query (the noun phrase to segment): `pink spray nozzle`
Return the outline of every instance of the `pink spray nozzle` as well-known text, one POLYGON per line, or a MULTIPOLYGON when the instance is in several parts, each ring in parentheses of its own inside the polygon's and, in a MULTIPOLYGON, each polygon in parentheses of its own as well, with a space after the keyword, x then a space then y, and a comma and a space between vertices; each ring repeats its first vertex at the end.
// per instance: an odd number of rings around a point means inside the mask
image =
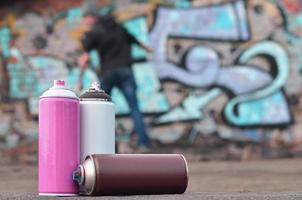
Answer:
POLYGON ((54 80, 54 86, 65 86, 65 81, 63 80, 54 80))

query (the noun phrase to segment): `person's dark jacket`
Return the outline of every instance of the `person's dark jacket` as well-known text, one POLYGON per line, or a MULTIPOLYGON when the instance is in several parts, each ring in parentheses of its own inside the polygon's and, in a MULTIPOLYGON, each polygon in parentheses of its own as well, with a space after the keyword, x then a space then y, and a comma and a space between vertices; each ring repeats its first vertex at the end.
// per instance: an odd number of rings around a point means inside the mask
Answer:
POLYGON ((115 21, 113 17, 102 17, 94 26, 91 31, 87 32, 82 39, 82 45, 85 51, 88 52, 94 49, 97 51, 101 59, 101 73, 102 75, 111 69, 123 67, 130 67, 132 62, 131 53, 131 44, 134 43, 140 44, 138 40, 131 34, 121 25, 115 21))

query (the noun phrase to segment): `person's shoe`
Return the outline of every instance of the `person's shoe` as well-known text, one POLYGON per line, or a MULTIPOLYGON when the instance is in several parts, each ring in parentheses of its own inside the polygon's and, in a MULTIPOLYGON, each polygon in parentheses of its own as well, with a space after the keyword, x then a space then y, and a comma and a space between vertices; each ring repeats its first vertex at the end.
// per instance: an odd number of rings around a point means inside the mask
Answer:
POLYGON ((135 151, 137 153, 144 154, 148 154, 152 152, 152 149, 146 146, 142 145, 140 145, 140 147, 139 145, 135 151))

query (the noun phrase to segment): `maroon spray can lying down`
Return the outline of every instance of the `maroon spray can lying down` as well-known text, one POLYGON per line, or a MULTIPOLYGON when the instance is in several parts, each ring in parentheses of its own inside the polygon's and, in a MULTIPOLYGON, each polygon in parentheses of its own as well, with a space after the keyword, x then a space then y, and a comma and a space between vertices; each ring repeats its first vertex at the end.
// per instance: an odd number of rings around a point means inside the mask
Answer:
POLYGON ((185 192, 188 182, 188 170, 186 161, 183 155, 177 154, 123 154, 101 155, 94 155, 87 156, 83 164, 79 166, 73 175, 73 179, 79 183, 80 187, 80 193, 86 195, 118 195, 153 194, 180 194, 185 192))

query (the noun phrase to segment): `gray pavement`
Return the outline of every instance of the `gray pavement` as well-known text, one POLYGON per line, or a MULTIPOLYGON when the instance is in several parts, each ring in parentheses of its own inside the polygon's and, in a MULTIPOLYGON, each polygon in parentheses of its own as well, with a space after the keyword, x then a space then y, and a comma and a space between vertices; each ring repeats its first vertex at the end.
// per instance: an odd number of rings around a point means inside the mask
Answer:
POLYGON ((114 196, 92 197, 80 197, 82 196, 76 197, 40 197, 34 193, 30 193, 0 192, 0 199, 9 199, 24 200, 47 199, 51 200, 52 199, 58 199, 63 200, 61 199, 76 200, 113 200, 119 199, 132 200, 179 200, 177 199, 186 200, 197 200, 195 199, 202 200, 265 200, 287 200, 302 199, 302 193, 243 193, 216 193, 194 192, 190 192, 180 195, 154 195, 132 196, 114 196))
MULTIPOLYGON (((281 160, 251 161, 243 162, 194 162, 189 163, 189 183, 186 194, 180 195, 155 195, 133 196, 123 196, 123 199, 147 199, 145 200, 153 199, 166 200, 182 199, 186 200, 197 199, 203 200, 234 199, 246 199, 250 200, 265 199, 280 199, 284 200, 293 199, 302 199, 302 159, 283 159, 281 160)), ((121 199, 121 197, 59 197, 39 197, 37 194, 37 182, 38 174, 36 165, 16 165, 0 164, 0 199, 24 199, 28 200, 35 199, 66 199, 70 200, 83 199, 121 199)))

